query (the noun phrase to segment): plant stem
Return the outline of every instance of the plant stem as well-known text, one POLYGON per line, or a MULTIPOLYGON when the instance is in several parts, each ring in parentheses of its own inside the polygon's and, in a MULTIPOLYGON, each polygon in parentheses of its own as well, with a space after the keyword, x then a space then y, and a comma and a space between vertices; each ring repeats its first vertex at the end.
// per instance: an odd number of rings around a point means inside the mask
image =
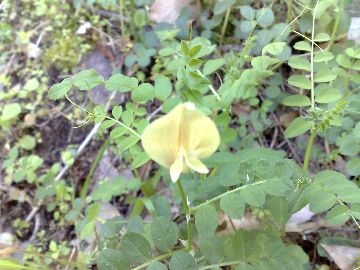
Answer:
POLYGON ((326 49, 327 50, 329 50, 335 41, 336 32, 337 32, 340 20, 341 12, 343 10, 344 6, 344 0, 340 0, 340 3, 338 12, 336 17, 335 20, 331 36, 330 41, 327 46, 326 49))
POLYGON ((130 20, 130 28, 132 33, 134 37, 134 41, 137 42, 138 40, 138 39, 135 28, 134 16, 133 16, 136 12, 136 6, 134 0, 130 0, 130 8, 131 14, 129 14, 130 20))
POLYGON ((169 253, 164 254, 154 258, 149 261, 142 264, 136 267, 131 269, 132 270, 139 270, 144 268, 150 264, 154 262, 163 260, 168 258, 172 256, 173 252, 169 252, 169 253))
POLYGON ((188 205, 188 201, 186 196, 182 185, 180 179, 176 182, 177 184, 178 190, 181 198, 182 200, 184 210, 186 214, 187 228, 187 234, 188 234, 186 246, 186 250, 190 251, 192 248, 192 231, 191 214, 190 209, 188 205))
POLYGON ((310 159, 312 148, 317 132, 319 128, 317 125, 311 132, 307 146, 304 159, 303 168, 303 172, 306 173, 307 173, 310 159))
POLYGON ((287 14, 287 21, 290 22, 291 22, 292 12, 292 8, 293 0, 288 0, 287 7, 288 7, 287 14))
POLYGON ((123 13, 124 5, 124 0, 120 0, 119 6, 120 22, 121 34, 124 39, 124 37, 126 32, 125 28, 124 19, 123 13))
POLYGON ((194 213, 197 210, 202 207, 206 205, 214 202, 229 194, 236 192, 237 192, 250 186, 254 186, 258 185, 271 181, 276 181, 276 179, 269 179, 267 180, 259 181, 255 183, 242 186, 239 187, 226 192, 219 195, 200 204, 194 207, 190 208, 190 214, 194 213))
POLYGON ((100 161, 104 154, 107 148, 109 147, 110 143, 110 139, 107 139, 103 144, 100 149, 96 156, 94 161, 91 166, 90 170, 86 178, 81 191, 80 196, 81 199, 84 200, 86 196, 88 191, 88 187, 93 174, 98 166, 100 162, 100 161))
MULTIPOLYGON (((314 80, 314 45, 315 27, 316 11, 318 4, 319 0, 317 0, 316 4, 313 11, 312 29, 311 48, 311 70, 311 109, 314 109, 315 105, 315 99, 314 80)), ((310 150, 311 152, 311 149, 310 150)))
POLYGON ((141 135, 139 134, 134 130, 123 123, 111 117, 107 116, 106 115, 106 119, 112 120, 116 122, 118 124, 123 127, 127 130, 132 133, 139 138, 141 138, 141 135))
POLYGON ((228 24, 229 16, 231 11, 231 7, 230 6, 227 10, 223 24, 221 32, 220 41, 220 45, 224 44, 223 43, 225 32, 228 24))
POLYGON ((234 265, 240 264, 243 261, 228 261, 230 262, 226 262, 215 264, 209 265, 201 267, 200 266, 200 270, 215 269, 219 268, 218 267, 234 265))

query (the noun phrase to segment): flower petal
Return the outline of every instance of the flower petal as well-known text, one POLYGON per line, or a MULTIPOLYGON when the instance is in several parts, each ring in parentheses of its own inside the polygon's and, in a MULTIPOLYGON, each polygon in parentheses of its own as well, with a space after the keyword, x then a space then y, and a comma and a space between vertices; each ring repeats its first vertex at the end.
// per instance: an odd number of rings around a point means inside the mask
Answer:
POLYGON ((217 149, 220 143, 220 138, 219 133, 215 124, 212 120, 200 111, 196 109, 194 105, 190 103, 184 103, 184 113, 181 126, 180 133, 180 144, 192 155, 190 156, 195 156, 199 159, 207 158, 214 153, 217 149))
POLYGON ((179 146, 179 132, 183 111, 182 107, 177 106, 168 114, 159 118, 146 127, 141 137, 142 143, 144 149, 151 159, 155 161, 161 165, 168 168, 174 163, 178 156, 179 146))
POLYGON ((171 179, 174 183, 179 179, 180 175, 183 170, 184 163, 183 161, 184 157, 182 156, 179 157, 179 158, 175 160, 175 162, 171 165, 170 170, 170 175, 171 179))
POLYGON ((199 173, 206 174, 209 172, 208 168, 206 167, 204 163, 203 163, 197 158, 193 156, 185 155, 185 160, 188 167, 193 170, 199 173))

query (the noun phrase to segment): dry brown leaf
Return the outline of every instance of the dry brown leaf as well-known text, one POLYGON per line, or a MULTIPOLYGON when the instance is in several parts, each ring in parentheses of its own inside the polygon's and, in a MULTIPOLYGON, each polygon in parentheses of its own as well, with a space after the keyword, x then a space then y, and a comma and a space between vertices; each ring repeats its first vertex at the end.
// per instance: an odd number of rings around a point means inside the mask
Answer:
POLYGON ((182 8, 186 7, 190 7, 191 2, 193 2, 193 0, 155 0, 150 9, 150 11, 149 15, 150 19, 158 23, 162 22, 173 23, 174 23, 179 16, 182 9, 182 8))
POLYGON ((332 258, 337 265, 341 270, 353 270, 355 266, 355 264, 358 258, 360 258, 360 248, 358 248, 347 246, 333 245, 329 245, 321 244, 321 245, 332 258))

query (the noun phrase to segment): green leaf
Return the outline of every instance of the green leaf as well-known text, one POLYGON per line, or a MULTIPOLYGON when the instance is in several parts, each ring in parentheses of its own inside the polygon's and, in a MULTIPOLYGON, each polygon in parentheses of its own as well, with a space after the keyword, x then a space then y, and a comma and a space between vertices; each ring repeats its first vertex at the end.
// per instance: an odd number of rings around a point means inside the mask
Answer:
POLYGON ((112 110, 112 114, 114 118, 114 119, 118 120, 120 117, 122 113, 122 111, 123 111, 121 106, 114 106, 112 110))
POLYGON ((64 97, 71 88, 73 84, 73 82, 71 78, 66 78, 60 83, 53 85, 50 89, 48 93, 48 97, 51 99, 56 100, 64 97))
POLYGON ((20 148, 22 148, 26 150, 30 150, 34 149, 36 145, 36 141, 34 137, 29 135, 24 135, 24 136, 20 138, 17 144, 20 148))
POLYGON ((225 60, 223 58, 220 58, 216 59, 208 60, 205 64, 203 70, 204 75, 209 75, 213 73, 225 64, 225 60))
POLYGON ((289 77, 288 82, 290 85, 304 89, 311 89, 311 83, 310 79, 306 78, 305 76, 299 75, 293 75, 289 77))
POLYGON ((204 235, 200 235, 198 240, 201 254, 209 261, 212 263, 220 262, 223 259, 224 255, 224 247, 222 242, 220 238, 215 234, 204 235))
POLYGON ((241 16, 247 20, 252 21, 254 20, 256 15, 256 11, 250 6, 241 6, 240 8, 240 12, 241 16))
POLYGON ((319 186, 315 185, 314 185, 310 195, 310 210, 315 213, 319 213, 324 212, 328 210, 333 207, 337 200, 333 193, 330 192, 319 186))
POLYGON ((277 63, 280 62, 278 59, 273 58, 266 55, 261 55, 263 56, 258 56, 253 58, 251 61, 251 65, 256 69, 260 71, 267 72, 268 67, 277 63))
POLYGON ((113 139, 118 138, 125 134, 127 131, 124 127, 120 126, 122 127, 117 127, 113 129, 110 133, 110 138, 113 139))
POLYGON ((155 79, 155 88, 154 86, 155 93, 155 97, 162 101, 166 100, 168 98, 172 91, 172 86, 171 82, 169 78, 161 74, 159 75, 157 75, 155 79))
POLYGON ((126 92, 131 91, 137 88, 138 86, 138 81, 136 78, 132 77, 128 77, 124 75, 120 74, 114 74, 106 81, 105 82, 105 88, 108 90, 113 91, 126 92))
POLYGON ((133 14, 133 19, 136 26, 140 28, 146 25, 147 21, 147 15, 145 10, 143 9, 140 9, 136 10, 135 14, 133 14))
POLYGON ((94 201, 100 200, 101 201, 105 202, 110 201, 113 196, 119 196, 125 193, 126 189, 126 182, 124 178, 122 177, 116 177, 116 178, 110 181, 105 181, 100 183, 98 187, 92 192, 91 196, 94 201))
POLYGON ((240 263, 235 269, 236 270, 256 270, 258 269, 253 266, 244 262, 240 263))
POLYGON ((130 261, 133 264, 139 264, 143 263, 147 261, 151 258, 151 247, 148 241, 143 235, 137 233, 131 232, 129 232, 125 234, 126 235, 122 238, 121 245, 121 246, 126 256, 130 261))
POLYGON ((337 88, 329 87, 321 87, 323 88, 315 89, 315 101, 318 103, 328 103, 336 101, 342 98, 342 94, 337 88))
POLYGON ((356 157, 352 157, 346 164, 346 169, 349 175, 356 176, 360 175, 360 158, 356 157))
POLYGON ((360 50, 358 47, 357 49, 351 48, 347 48, 345 51, 346 54, 352 58, 360 59, 360 50))
POLYGON ((214 11, 214 15, 219 15, 223 13, 229 8, 233 5, 235 4, 236 0, 223 0, 221 1, 217 1, 215 2, 214 11))
POLYGON ((116 250, 107 248, 102 250, 99 254, 97 258, 97 265, 99 270, 126 270, 130 269, 130 262, 129 260, 121 250, 116 250))
POLYGON ((188 56, 189 52, 189 48, 188 44, 185 40, 181 40, 180 46, 182 55, 187 56, 188 56))
POLYGON ((150 264, 149 265, 146 269, 147 270, 167 270, 167 267, 163 264, 157 261, 154 262, 150 264))
POLYGON ((91 221, 95 221, 97 218, 100 212, 100 204, 98 203, 94 203, 90 205, 86 208, 86 216, 87 220, 91 221))
POLYGON ((271 214, 274 221, 279 224, 284 225, 287 223, 290 217, 290 214, 288 202, 284 197, 276 197, 274 196, 267 199, 266 204, 266 208, 271 214))
POLYGON ((277 55, 281 54, 287 44, 285 43, 287 42, 272 42, 274 43, 267 44, 262 50, 262 53, 264 56, 267 52, 268 53, 272 55, 277 55))
POLYGON ((263 28, 265 28, 271 25, 274 21, 274 14, 271 8, 267 7, 257 10, 256 15, 256 19, 259 25, 263 28))
POLYGON ((319 83, 323 83, 332 81, 336 79, 337 78, 337 74, 334 74, 331 70, 327 68, 322 68, 324 69, 320 69, 315 75, 315 79, 314 77, 315 82, 319 83))
POLYGON ((294 44, 296 45, 293 46, 296 50, 305 51, 311 52, 311 47, 309 43, 305 41, 300 41, 294 44))
POLYGON ((348 221, 350 217, 350 209, 345 205, 337 205, 329 211, 326 217, 326 220, 332 224, 337 225, 341 225, 348 221))
POLYGON ((202 46, 200 45, 196 45, 190 49, 189 52, 189 57, 195 57, 197 53, 198 54, 202 48, 202 46))
POLYGON ((17 103, 8 103, 10 104, 6 104, 3 109, 1 119, 3 121, 7 121, 17 117, 21 112, 21 106, 17 103))
POLYGON ((173 222, 169 221, 167 218, 163 217, 156 217, 158 218, 154 219, 151 225, 151 237, 157 249, 162 252, 166 252, 171 251, 174 247, 178 239, 179 235, 179 231, 177 225, 173 222))
POLYGON ((241 218, 244 214, 245 208, 245 204, 239 192, 235 192, 237 193, 232 193, 221 198, 220 202, 220 206, 223 211, 232 218, 237 219, 241 218))
POLYGON ((317 52, 314 54, 314 58, 313 59, 315 63, 318 63, 332 60, 334 57, 334 56, 331 52, 327 51, 323 52, 317 52))
POLYGON ((298 106, 300 107, 305 106, 309 106, 311 105, 311 101, 308 96, 302 95, 291 95, 286 97, 285 97, 283 101, 283 104, 287 106, 298 106))
POLYGON ((285 132, 285 136, 288 138, 290 138, 298 136, 305 133, 313 127, 313 123, 310 121, 305 120, 303 117, 298 117, 294 119, 286 129, 285 132))
POLYGON ((124 151, 128 149, 132 146, 136 144, 140 139, 140 138, 133 134, 132 133, 129 137, 123 138, 119 141, 117 145, 120 151, 124 151))
POLYGON ((302 57, 291 57, 288 61, 288 65, 293 68, 295 69, 309 71, 311 70, 311 66, 310 61, 302 57))
POLYGON ((240 192, 242 198, 245 202, 251 206, 256 207, 260 207, 264 204, 265 200, 265 195, 261 188, 258 186, 250 186, 240 191, 242 192, 240 192))
POLYGON ((341 54, 337 56, 336 61, 339 65, 347 69, 351 69, 352 68, 352 64, 351 60, 348 56, 344 54, 341 54))
POLYGON ((140 102, 140 103, 149 101, 150 100, 154 99, 155 93, 154 87, 151 84, 147 83, 142 83, 142 84, 138 86, 135 90, 132 91, 131 96, 132 100, 133 100, 136 102, 140 102))
POLYGON ((142 152, 138 154, 134 159, 132 163, 132 168, 135 169, 145 164, 150 159, 146 152, 142 152))
POLYGON ((330 40, 330 36, 328 34, 324 33, 320 33, 316 35, 314 39, 315 42, 325 42, 330 40))
POLYGON ((116 121, 112 119, 108 120, 104 120, 101 124, 100 128, 103 130, 105 130, 111 127, 116 124, 116 121))
POLYGON ((199 270, 199 268, 196 263, 194 259, 190 254, 183 251, 178 251, 180 252, 177 252, 173 255, 172 256, 169 264, 170 270, 199 270))
POLYGON ((214 233, 218 225, 218 216, 217 212, 213 206, 208 204, 198 209, 195 214, 195 224, 199 234, 205 235, 212 234, 214 233))
POLYGON ((103 77, 97 73, 94 69, 88 69, 90 70, 85 70, 81 71, 72 78, 73 82, 74 86, 75 86, 81 90, 88 90, 92 89, 101 83, 105 82, 104 81, 103 77))

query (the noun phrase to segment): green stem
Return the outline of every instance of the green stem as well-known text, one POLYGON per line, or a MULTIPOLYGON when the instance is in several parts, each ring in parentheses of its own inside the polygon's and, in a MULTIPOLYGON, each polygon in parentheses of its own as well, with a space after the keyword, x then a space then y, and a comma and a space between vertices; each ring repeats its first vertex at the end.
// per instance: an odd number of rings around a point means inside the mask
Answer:
POLYGON ((99 164, 101 159, 108 148, 110 144, 110 139, 107 139, 103 144, 100 149, 96 156, 94 161, 91 166, 90 170, 86 178, 84 183, 80 194, 80 198, 83 200, 85 199, 88 191, 89 184, 91 180, 92 176, 99 164))
POLYGON ((200 266, 200 270, 215 269, 219 268, 220 267, 234 265, 240 264, 243 261, 228 261, 230 262, 226 262, 215 264, 209 265, 201 267, 200 266))
POLYGON ((338 12, 336 17, 335 20, 331 36, 330 41, 327 46, 326 49, 327 50, 329 50, 335 41, 336 32, 337 32, 339 25, 341 13, 342 9, 343 11, 344 5, 344 0, 340 0, 340 3, 338 12))
POLYGON ((200 204, 194 207, 190 208, 190 214, 194 213, 197 210, 202 207, 206 205, 214 202, 221 199, 222 197, 227 196, 227 195, 232 193, 237 192, 250 186, 254 186, 258 185, 271 181, 276 181, 276 179, 267 179, 269 180, 258 181, 258 182, 242 186, 239 187, 226 192, 219 195, 200 204))
POLYGON ((304 159, 303 168, 303 172, 307 173, 310 159, 312 148, 314 141, 315 138, 319 128, 319 126, 316 126, 311 132, 307 146, 304 159))
POLYGON ((132 270, 138 270, 142 269, 146 267, 152 263, 154 262, 163 260, 168 258, 172 256, 173 252, 169 252, 169 253, 164 254, 154 258, 149 261, 142 264, 136 267, 131 269, 132 270))
POLYGON ((230 14, 231 10, 231 8, 230 6, 227 10, 223 24, 221 32, 220 43, 221 46, 223 43, 225 32, 227 27, 230 14))
MULTIPOLYGON (((311 53, 310 57, 311 63, 311 107, 313 110, 315 106, 315 102, 314 77, 314 45, 315 27, 316 11, 318 4, 319 0, 317 0, 316 4, 313 11, 312 29, 311 48, 311 53)), ((311 152, 311 149, 310 150, 311 152)))
POLYGON ((288 23, 291 22, 292 12, 292 8, 293 0, 288 0, 287 7, 288 7, 287 14, 287 19, 288 23))
POLYGON ((131 14, 129 14, 130 16, 129 15, 130 21, 130 28, 132 33, 134 37, 134 41, 137 42, 138 40, 138 39, 135 28, 134 15, 136 12, 136 6, 134 0, 130 0, 130 8, 131 14))
POLYGON ((107 119, 115 121, 116 123, 123 127, 127 130, 132 133, 139 138, 141 138, 141 135, 139 134, 134 130, 123 123, 111 117, 107 116, 106 117, 107 119))
POLYGON ((187 228, 187 232, 188 236, 187 239, 186 250, 190 251, 192 248, 192 229, 191 214, 187 199, 182 185, 180 179, 176 182, 177 184, 178 190, 182 201, 184 210, 186 214, 187 228))
POLYGON ((125 28, 124 19, 123 13, 124 5, 124 0, 120 0, 119 6, 120 22, 121 33, 123 38, 124 38, 126 32, 125 28))

